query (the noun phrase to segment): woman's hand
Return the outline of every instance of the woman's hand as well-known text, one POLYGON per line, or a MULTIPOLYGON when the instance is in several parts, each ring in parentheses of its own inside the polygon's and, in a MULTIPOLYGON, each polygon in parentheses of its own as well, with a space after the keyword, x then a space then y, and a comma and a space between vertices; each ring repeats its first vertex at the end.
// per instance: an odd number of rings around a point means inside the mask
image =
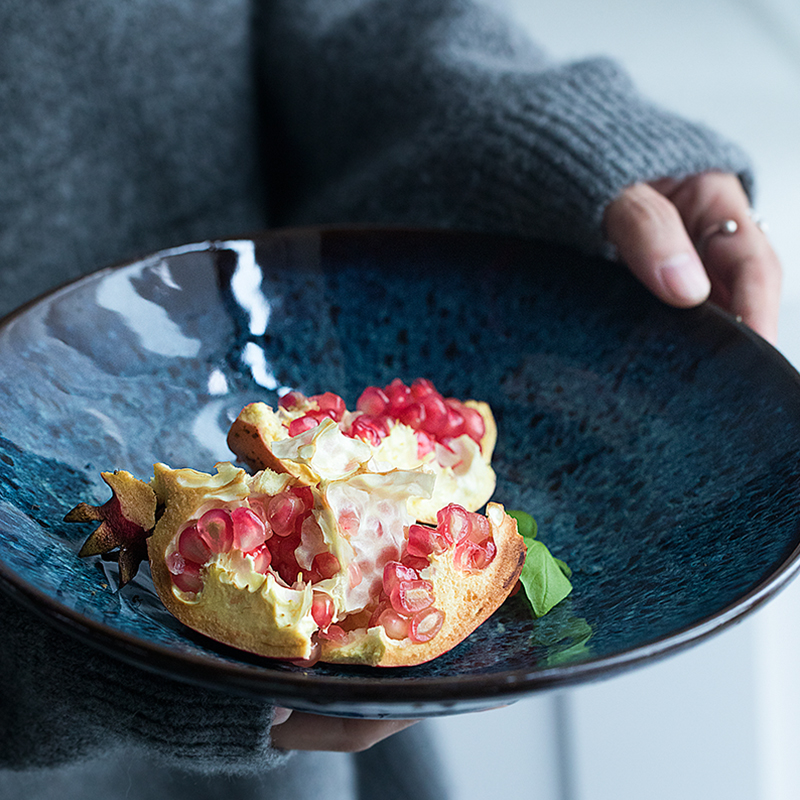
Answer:
POLYGON ((360 752, 413 724, 419 720, 366 720, 320 716, 277 707, 275 711, 272 730, 272 742, 275 747, 287 750, 317 750, 347 752, 360 752))
POLYGON ((776 341, 781 282, 781 266, 761 227, 751 218, 748 199, 736 175, 708 172, 679 181, 666 179, 649 184, 636 184, 628 187, 607 207, 604 220, 607 238, 617 249, 620 258, 654 294, 668 304, 679 307, 695 306, 708 298, 743 321, 772 344, 776 341), (720 224, 732 219, 738 227, 734 233, 723 233, 720 224))

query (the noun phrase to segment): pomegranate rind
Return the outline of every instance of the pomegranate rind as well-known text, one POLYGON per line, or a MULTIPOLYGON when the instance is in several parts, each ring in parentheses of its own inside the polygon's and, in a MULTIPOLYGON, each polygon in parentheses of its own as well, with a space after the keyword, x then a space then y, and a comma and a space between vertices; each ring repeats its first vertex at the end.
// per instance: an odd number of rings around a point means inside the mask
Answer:
POLYGON ((497 552, 491 563, 483 570, 466 572, 458 569, 453 562, 454 547, 431 557, 428 579, 432 582, 436 608, 444 612, 444 622, 440 631, 428 642, 415 643, 410 639, 396 640, 389 638, 380 625, 364 631, 351 631, 344 642, 329 642, 323 640, 320 660, 331 663, 350 664, 365 664, 381 667, 413 666, 430 661, 447 652, 461 642, 496 611, 509 595, 517 582, 525 561, 526 549, 523 539, 518 533, 516 521, 506 513, 502 504, 488 503, 487 514, 497 552))
POLYGON ((289 473, 308 485, 316 484, 316 477, 307 466, 291 461, 283 461, 272 453, 271 446, 274 442, 288 438, 288 431, 282 422, 282 418, 269 406, 261 402, 246 405, 231 425, 227 438, 227 443, 232 452, 254 472, 267 469, 277 473, 289 473))

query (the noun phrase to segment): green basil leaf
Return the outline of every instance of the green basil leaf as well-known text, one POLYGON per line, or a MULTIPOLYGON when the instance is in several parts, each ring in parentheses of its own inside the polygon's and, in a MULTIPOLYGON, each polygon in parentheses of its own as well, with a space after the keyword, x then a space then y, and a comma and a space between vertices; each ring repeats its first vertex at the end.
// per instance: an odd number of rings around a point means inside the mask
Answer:
POLYGON ((524 511, 516 510, 507 510, 506 513, 517 521, 518 533, 525 538, 535 539, 537 533, 537 524, 533 516, 524 511))
POLYGON ((520 576, 520 580, 536 616, 540 618, 567 596, 572 590, 572 585, 557 561, 542 542, 529 537, 523 537, 527 548, 527 556, 520 576))

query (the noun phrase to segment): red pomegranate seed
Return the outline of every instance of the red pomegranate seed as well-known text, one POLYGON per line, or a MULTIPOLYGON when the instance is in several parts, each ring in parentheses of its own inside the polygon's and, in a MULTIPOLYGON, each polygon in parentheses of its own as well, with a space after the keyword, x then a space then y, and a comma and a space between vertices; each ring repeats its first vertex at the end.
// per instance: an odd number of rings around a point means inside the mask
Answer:
POLYGON ((429 641, 441 630, 445 616, 442 611, 433 607, 429 607, 414 615, 410 621, 409 630, 409 638, 416 643, 421 643, 429 641))
POLYGON ((292 585, 301 571, 296 559, 294 552, 300 542, 300 534, 296 532, 286 537, 276 537, 270 540, 270 549, 272 556, 272 567, 288 585, 292 585))
POLYGON ((423 402, 425 409, 425 419, 424 430, 434 436, 442 435, 447 424, 448 420, 448 409, 442 397, 437 393, 426 396, 423 402))
POLYGON ((425 526, 414 524, 409 527, 408 534, 407 551, 409 555, 416 557, 421 557, 426 558, 434 553, 441 553, 445 551, 449 545, 438 530, 425 526))
POLYGON ((380 624, 379 620, 381 615, 386 609, 391 608, 390 601, 384 597, 377 605, 372 612, 367 627, 368 629, 380 624))
POLYGON ((482 545, 485 541, 491 537, 491 528, 488 518, 478 513, 471 512, 469 514, 470 529, 468 535, 471 541, 477 544, 482 545))
POLYGON ((359 525, 359 516, 353 507, 352 509, 345 509, 338 518, 338 524, 341 530, 347 534, 352 535, 358 531, 359 525))
POLYGON ((468 536, 471 528, 469 513, 462 506, 452 503, 437 512, 438 529, 448 544, 448 546, 454 542, 457 542, 468 536))
POLYGON ((314 592, 313 595, 311 610, 312 617, 320 628, 325 629, 331 624, 334 614, 334 605, 332 600, 327 594, 320 592, 314 592))
POLYGON ((272 529, 277 536, 286 537, 295 531, 297 519, 304 510, 304 504, 301 498, 290 492, 282 492, 270 499, 267 508, 267 518, 272 529))
POLYGON ((410 388, 403 383, 400 379, 396 378, 389 385, 385 387, 384 392, 389 401, 389 407, 388 412, 395 415, 403 408, 413 401, 410 388))
POLYGON ((288 427, 288 432, 290 437, 296 436, 319 425, 320 420, 315 418, 309 414, 302 416, 291 421, 288 427))
POLYGON ((462 405, 460 411, 464 420, 464 432, 475 441, 480 444, 485 432, 485 423, 483 418, 479 412, 475 409, 462 405))
POLYGON ((289 391, 280 398, 278 402, 279 407, 289 410, 293 409, 302 404, 306 397, 302 393, 295 391, 289 391))
POLYGON ((290 489, 291 492, 301 500, 305 509, 310 511, 314 506, 314 500, 313 493, 310 487, 306 486, 295 486, 290 489))
POLYGON ((348 634, 341 626, 331 624, 326 630, 318 632, 319 637, 330 641, 341 643, 345 642, 348 634))
POLYGON ((330 392, 326 392, 322 394, 311 396, 309 400, 316 402, 319 409, 324 412, 330 412, 332 417, 336 422, 341 420, 346 410, 346 406, 344 400, 337 394, 330 392))
POLYGON ((319 641, 312 641, 312 648, 309 657, 305 659, 286 659, 292 664, 303 669, 311 667, 318 663, 321 655, 322 649, 321 645, 319 641))
POLYGON ((416 430, 426 428, 425 422, 426 418, 425 406, 421 403, 417 402, 404 406, 397 414, 398 421, 416 430))
POLYGON ((356 405, 357 410, 361 411, 370 416, 379 416, 385 412, 389 404, 389 399, 381 389, 375 386, 371 386, 366 388, 358 399, 356 405))
POLYGON ((388 429, 376 418, 364 414, 357 417, 352 423, 350 427, 349 435, 353 438, 357 437, 376 447, 380 444, 382 438, 388 433, 388 429))
POLYGON ((415 556, 411 555, 406 552, 401 556, 401 563, 406 566, 418 572, 430 566, 429 558, 415 556))
POLYGON ((496 547, 492 539, 487 540, 483 545, 476 544, 467 538, 458 543, 455 548, 453 559, 454 566, 458 569, 464 571, 479 571, 487 567, 492 561, 496 554, 496 547))
POLYGON ((312 568, 319 574, 321 579, 326 579, 334 577, 340 570, 340 563, 337 557, 333 553, 327 552, 316 556, 313 561, 312 568))
POLYGON ((174 584, 179 590, 189 593, 196 593, 202 590, 203 582, 200 573, 200 566, 191 562, 187 562, 183 571, 179 574, 173 574, 172 579, 174 584))
POLYGON ((391 607, 387 607, 380 615, 377 623, 384 627, 387 636, 392 639, 399 640, 407 638, 409 631, 409 619, 400 614, 391 607))
POLYGON ((421 460, 429 453, 433 451, 435 447, 435 441, 429 434, 424 431, 419 430, 414 433, 417 443, 417 458, 421 460))
POLYGON ((272 559, 272 554, 265 543, 246 554, 253 558, 254 562, 254 570, 259 573, 266 574, 267 570, 271 563, 272 559))
POLYGON ((265 542, 267 538, 267 530, 263 521, 249 508, 241 506, 234 508, 231 512, 231 518, 233 526, 233 542, 235 547, 244 552, 250 552, 265 542))
POLYGON ((357 563, 351 562, 348 567, 348 575, 350 587, 354 588, 362 582, 363 578, 361 570, 357 563))
POLYGON ((178 540, 178 550, 185 559, 202 565, 208 562, 211 557, 211 549, 209 545, 199 532, 196 523, 182 531, 178 540))
POLYGON ((206 542, 213 553, 229 552, 233 545, 233 526, 230 514, 223 509, 211 509, 201 516, 197 523, 197 528, 201 536, 206 542))
POLYGON ((423 378, 419 378, 414 380, 411 386, 411 393, 414 399, 420 400, 430 395, 437 395, 438 393, 434 385, 430 380, 423 378))
POLYGON ((186 558, 177 550, 166 556, 165 563, 169 571, 173 575, 179 575, 184 571, 186 563, 186 558))
POLYGON ((460 410, 448 404, 447 413, 447 419, 439 434, 440 438, 456 438, 464 433, 465 429, 465 425, 464 418, 460 410))
POLYGON ((390 561, 385 564, 383 572, 383 588, 388 596, 401 581, 411 581, 419 579, 418 573, 412 568, 396 561, 390 561))
POLYGON ((393 608, 399 613, 411 615, 431 605, 434 601, 433 586, 430 581, 418 579, 419 580, 401 581, 395 585, 389 594, 389 598, 393 608))

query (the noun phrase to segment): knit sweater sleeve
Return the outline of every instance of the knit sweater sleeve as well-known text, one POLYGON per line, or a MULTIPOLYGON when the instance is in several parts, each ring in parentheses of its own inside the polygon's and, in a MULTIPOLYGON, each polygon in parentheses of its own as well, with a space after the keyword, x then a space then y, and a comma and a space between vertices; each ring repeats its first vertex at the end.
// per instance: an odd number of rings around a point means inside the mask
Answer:
POLYGON ((276 0, 280 10, 265 22, 264 87, 282 125, 275 133, 284 178, 275 211, 277 222, 383 222, 469 228, 550 238, 594 252, 602 246, 601 220, 606 205, 628 184, 669 176, 678 178, 712 169, 738 174, 748 192, 753 188, 748 159, 737 147, 704 126, 666 112, 640 95, 627 75, 613 61, 603 58, 555 65, 519 31, 484 6, 469 0, 353 0, 332 4, 325 0, 276 0))
POLYGON ((60 765, 123 752, 140 752, 162 763, 196 773, 251 774, 282 764, 288 755, 271 747, 269 734, 273 710, 269 703, 236 697, 165 678, 133 667, 86 646, 40 620, 25 607, 0 592, 0 617, 3 621, 3 640, 0 649, 0 769, 22 770, 60 765))

